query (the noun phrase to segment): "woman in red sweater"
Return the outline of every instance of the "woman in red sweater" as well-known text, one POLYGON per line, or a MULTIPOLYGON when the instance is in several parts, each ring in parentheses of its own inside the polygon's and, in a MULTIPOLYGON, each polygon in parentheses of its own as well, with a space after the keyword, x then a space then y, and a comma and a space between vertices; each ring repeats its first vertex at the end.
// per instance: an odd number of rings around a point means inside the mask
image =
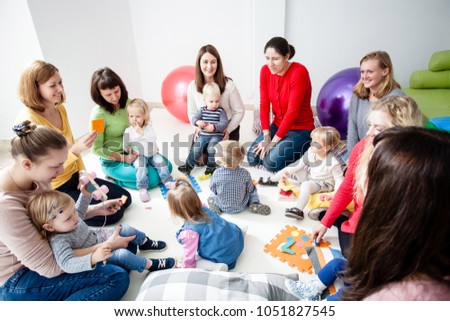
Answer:
POLYGON ((312 89, 308 71, 301 63, 288 61, 295 55, 295 48, 282 37, 274 37, 265 44, 264 52, 267 64, 262 67, 260 74, 260 116, 263 133, 254 141, 249 150, 247 156, 248 161, 251 166, 263 165, 265 169, 275 172, 298 160, 309 147, 310 141, 310 134, 314 127, 313 115, 310 103, 312 89), (271 111, 274 117, 270 124, 271 111))
POLYGON ((338 229, 339 242, 343 255, 347 258, 350 241, 352 236, 355 231, 361 213, 364 195, 366 188, 366 176, 367 166, 372 155, 374 148, 372 144, 373 138, 379 133, 388 128, 394 127, 417 126, 421 126, 422 120, 420 111, 416 103, 412 98, 404 96, 389 96, 381 99, 372 105, 371 111, 368 116, 369 124, 369 129, 365 138, 356 144, 349 157, 348 168, 344 179, 339 188, 335 193, 329 207, 325 214, 319 214, 320 224, 313 229, 313 237, 319 242, 331 226, 335 225, 338 229), (353 199, 356 208, 348 217, 341 214, 353 199))

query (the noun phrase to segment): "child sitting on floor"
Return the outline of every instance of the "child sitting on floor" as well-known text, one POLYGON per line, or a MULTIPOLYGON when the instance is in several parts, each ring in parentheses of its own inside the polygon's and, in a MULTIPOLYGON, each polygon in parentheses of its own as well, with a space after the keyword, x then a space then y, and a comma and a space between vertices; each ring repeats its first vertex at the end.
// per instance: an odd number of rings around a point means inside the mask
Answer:
POLYGON ((210 209, 219 214, 223 212, 235 214, 241 212, 248 207, 252 213, 267 215, 271 213, 271 208, 267 205, 261 204, 257 190, 248 171, 240 166, 245 156, 245 149, 236 141, 227 140, 219 142, 216 146, 216 158, 217 162, 221 167, 216 170, 211 177, 210 188, 212 194, 207 200, 210 209))
POLYGON ((216 165, 214 157, 215 153, 215 144, 223 139, 225 131, 228 125, 228 120, 226 112, 220 105, 221 94, 219 86, 216 83, 212 82, 210 83, 206 83, 203 89, 203 95, 206 106, 201 108, 191 121, 192 125, 202 128, 197 139, 192 146, 185 164, 178 167, 179 171, 186 175, 189 175, 196 163, 202 155, 205 148, 207 148, 208 156, 207 166, 204 175, 212 174, 216 168, 216 165))
POLYGON ((127 106, 128 117, 130 126, 125 131, 123 137, 123 144, 124 148, 129 154, 134 153, 139 155, 133 163, 136 170, 136 184, 139 191, 140 198, 142 202, 147 202, 151 199, 147 190, 149 182, 147 165, 155 168, 159 176, 162 183, 169 189, 173 184, 173 179, 170 173, 168 165, 165 159, 158 152, 158 148, 156 142, 157 136, 151 124, 148 106, 144 100, 140 99, 133 99, 127 106))
POLYGON ((193 268, 197 267, 209 270, 226 270, 234 268, 244 246, 244 240, 243 231, 235 224, 227 221, 203 205, 200 199, 186 177, 181 176, 177 178, 174 187, 168 192, 167 199, 170 211, 173 216, 181 219, 185 222, 176 234, 177 240, 182 244, 184 251, 183 268, 193 268))
POLYGON ((340 164, 334 155, 333 151, 340 142, 340 137, 339 132, 333 127, 325 126, 314 129, 311 133, 311 145, 308 150, 295 166, 287 167, 268 179, 268 182, 276 182, 280 180, 286 182, 290 176, 301 182, 299 198, 295 207, 287 208, 285 212, 285 216, 300 219, 304 219, 303 211, 308 202, 311 195, 320 192, 331 192, 338 189, 343 180, 343 172, 340 164))
MULTIPOLYGON (((53 253, 58 264, 66 273, 76 273, 91 270, 100 262, 118 265, 127 269, 141 272, 145 270, 154 271, 171 268, 176 264, 175 259, 171 258, 157 259, 149 259, 135 255, 138 247, 140 251, 163 251, 166 247, 166 243, 162 241, 155 241, 148 238, 146 234, 126 224, 120 225, 117 229, 113 227, 90 228, 83 220, 91 200, 90 194, 83 185, 77 203, 67 194, 54 190, 45 191, 31 196, 27 205, 27 209, 35 226, 48 237, 53 253), (128 244, 128 249, 123 247, 128 244)), ((102 201, 98 206, 105 206, 102 201)))

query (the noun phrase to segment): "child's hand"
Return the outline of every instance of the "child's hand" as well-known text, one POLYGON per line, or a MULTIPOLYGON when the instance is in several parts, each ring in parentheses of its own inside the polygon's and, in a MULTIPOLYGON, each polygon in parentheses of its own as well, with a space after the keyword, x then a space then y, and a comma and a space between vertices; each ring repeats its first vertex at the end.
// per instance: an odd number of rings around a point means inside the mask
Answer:
POLYGON ((80 182, 78 187, 79 187, 81 193, 86 197, 90 197, 91 193, 86 189, 87 185, 85 185, 80 182))
POLYGON ((320 200, 323 201, 331 201, 333 198, 333 196, 329 194, 321 194, 319 197, 320 200))
POLYGON ((112 249, 110 244, 106 243, 101 243, 92 254, 91 259, 91 264, 94 265, 99 262, 104 262, 104 261, 112 256, 112 249))
POLYGON ((196 121, 196 125, 200 128, 204 128, 206 124, 205 123, 205 122, 201 120, 197 120, 199 121, 196 121))
POLYGON ((126 248, 128 247, 128 243, 133 240, 136 236, 137 235, 134 235, 126 237, 122 237, 120 234, 121 228, 122 230, 122 225, 119 225, 112 235, 111 236, 107 241, 107 243, 111 244, 112 250, 119 248, 126 248))
POLYGON ((213 132, 215 130, 215 126, 212 124, 206 124, 206 126, 204 128, 205 131, 209 132, 213 132))
POLYGON ((102 215, 106 216, 114 214, 119 210, 120 210, 122 203, 121 199, 120 198, 118 199, 112 199, 104 201, 98 204, 99 207, 96 215, 102 215))
POLYGON ((137 122, 132 123, 131 125, 136 132, 141 135, 142 135, 144 131, 143 132, 143 127, 137 122))
POLYGON ((138 156, 138 154, 133 152, 131 153, 127 154, 129 155, 124 155, 124 162, 128 164, 132 164, 136 159, 138 156))

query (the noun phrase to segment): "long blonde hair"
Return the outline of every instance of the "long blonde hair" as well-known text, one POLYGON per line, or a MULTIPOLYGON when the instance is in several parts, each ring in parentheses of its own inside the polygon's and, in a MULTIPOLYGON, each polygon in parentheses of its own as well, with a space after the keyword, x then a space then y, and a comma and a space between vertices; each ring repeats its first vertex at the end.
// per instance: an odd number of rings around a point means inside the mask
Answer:
POLYGON ((202 219, 206 222, 210 221, 210 219, 202 210, 202 203, 196 192, 189 181, 186 176, 181 176, 176 179, 175 184, 169 191, 167 195, 167 199, 170 211, 172 216, 181 218, 185 221, 196 223, 200 222, 202 219))
MULTIPOLYGON (((391 92, 394 88, 401 88, 400 84, 394 79, 393 66, 391 59, 388 53, 384 51, 374 51, 365 55, 360 61, 360 67, 363 62, 370 60, 374 60, 378 61, 378 64, 381 69, 385 69, 388 68, 389 70, 388 74, 382 79, 376 93, 374 93, 375 98, 380 98, 391 92)), ((365 87, 361 78, 358 82, 353 89, 353 93, 361 99, 368 99, 370 95, 370 89, 365 87)))
MULTIPOLYGON (((386 114, 388 128, 397 127, 415 126, 420 127, 422 126, 422 115, 416 102, 412 98, 405 96, 389 96, 381 99, 374 103, 371 108, 371 111, 380 111, 386 114)), ((374 151, 374 147, 372 143, 368 141, 358 161, 355 171, 355 179, 354 190, 355 196, 359 201, 363 201, 367 188, 367 171, 368 165, 374 151)))

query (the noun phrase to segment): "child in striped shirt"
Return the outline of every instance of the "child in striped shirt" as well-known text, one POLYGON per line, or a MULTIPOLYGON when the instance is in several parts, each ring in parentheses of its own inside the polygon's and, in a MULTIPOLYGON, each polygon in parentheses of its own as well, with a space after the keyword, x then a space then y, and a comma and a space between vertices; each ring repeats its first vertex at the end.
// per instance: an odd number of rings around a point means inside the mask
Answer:
POLYGON ((203 95, 206 106, 200 108, 197 114, 192 118, 191 122, 194 126, 198 126, 201 130, 197 139, 194 143, 189 153, 186 163, 178 167, 179 171, 187 175, 190 175, 190 173, 195 166, 196 161, 200 158, 205 148, 207 148, 208 158, 207 167, 205 171, 205 175, 212 174, 216 168, 215 158, 214 160, 216 142, 223 141, 224 133, 228 125, 228 119, 225 110, 220 105, 221 94, 219 86, 216 83, 212 82, 206 84, 203 88, 203 95))

